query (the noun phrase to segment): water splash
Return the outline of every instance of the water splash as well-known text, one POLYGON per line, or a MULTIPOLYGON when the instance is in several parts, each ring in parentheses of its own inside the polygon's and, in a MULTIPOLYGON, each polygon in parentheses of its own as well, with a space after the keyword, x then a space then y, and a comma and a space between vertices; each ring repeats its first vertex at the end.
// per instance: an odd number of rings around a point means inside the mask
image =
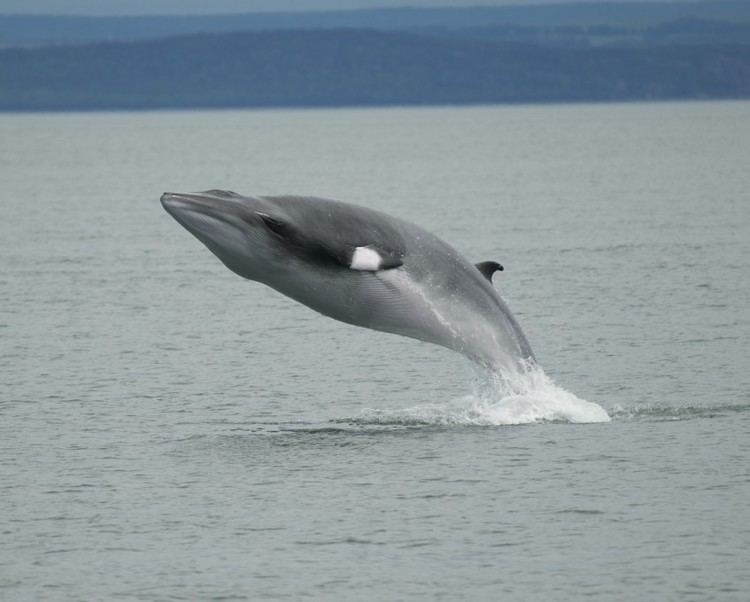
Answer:
POLYGON ((360 424, 423 425, 515 425, 548 422, 588 423, 608 422, 612 419, 600 405, 582 399, 560 387, 536 365, 529 365, 522 371, 510 374, 479 373, 473 384, 474 391, 470 394, 444 403, 430 403, 399 410, 385 410, 373 409, 365 410, 361 416, 352 421, 360 424))

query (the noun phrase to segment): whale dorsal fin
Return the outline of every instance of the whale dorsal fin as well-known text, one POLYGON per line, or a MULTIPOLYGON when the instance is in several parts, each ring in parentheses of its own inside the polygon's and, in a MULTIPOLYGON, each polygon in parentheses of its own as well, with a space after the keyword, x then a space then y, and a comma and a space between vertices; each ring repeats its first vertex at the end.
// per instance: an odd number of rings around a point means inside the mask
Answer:
POLYGON ((390 252, 371 244, 370 245, 358 246, 354 248, 349 265, 351 269, 363 271, 375 271, 391 269, 401 266, 403 262, 400 256, 396 253, 390 252))
POLYGON ((497 271, 503 271, 504 269, 502 265, 494 261, 486 261, 475 264, 476 267, 488 281, 492 282, 493 274, 497 271))

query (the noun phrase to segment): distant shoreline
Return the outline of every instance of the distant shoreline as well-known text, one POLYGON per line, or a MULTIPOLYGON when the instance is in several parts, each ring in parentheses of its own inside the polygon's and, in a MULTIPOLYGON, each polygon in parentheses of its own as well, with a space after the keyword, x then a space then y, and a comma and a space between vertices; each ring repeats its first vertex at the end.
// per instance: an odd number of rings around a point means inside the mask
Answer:
POLYGON ((370 28, 393 31, 398 30, 431 29, 452 30, 478 28, 511 27, 518 33, 528 33, 532 30, 567 29, 579 27, 600 27, 641 30, 685 19, 700 20, 728 24, 747 24, 750 17, 750 4, 741 0, 667 0, 659 2, 635 1, 598 3, 591 0, 587 2, 563 2, 550 4, 448 7, 394 7, 299 11, 295 10, 207 14, 151 14, 97 15, 13 13, 0 14, 0 47, 117 41, 132 41, 188 34, 289 29, 370 28))
POLYGON ((710 98, 630 100, 584 101, 550 101, 528 102, 430 104, 349 105, 249 106, 197 107, 152 107, 130 108, 103 108, 29 109, 0 109, 0 116, 19 115, 27 116, 69 114, 125 114, 211 112, 271 112, 365 110, 433 109, 490 108, 513 107, 541 107, 558 106, 562 107, 587 105, 596 106, 625 105, 653 105, 717 103, 750 103, 750 97, 745 98, 710 98))

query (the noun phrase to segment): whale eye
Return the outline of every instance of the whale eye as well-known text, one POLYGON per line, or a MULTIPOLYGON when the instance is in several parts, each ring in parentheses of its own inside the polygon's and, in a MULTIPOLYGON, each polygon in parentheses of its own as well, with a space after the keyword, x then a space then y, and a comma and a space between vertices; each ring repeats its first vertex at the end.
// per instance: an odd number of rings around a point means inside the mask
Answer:
POLYGON ((285 236, 288 230, 286 223, 276 218, 263 213, 258 212, 257 215, 260 217, 264 224, 270 231, 279 236, 285 236))

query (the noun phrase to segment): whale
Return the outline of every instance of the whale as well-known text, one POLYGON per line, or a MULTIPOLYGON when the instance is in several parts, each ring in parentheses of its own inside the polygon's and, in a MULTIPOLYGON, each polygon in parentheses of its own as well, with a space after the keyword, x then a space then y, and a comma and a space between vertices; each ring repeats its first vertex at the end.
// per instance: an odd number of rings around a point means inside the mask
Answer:
POLYGON ((504 267, 496 261, 471 262, 441 238, 410 222, 367 207, 324 198, 300 196, 244 196, 231 191, 216 189, 192 193, 165 192, 161 197, 163 208, 232 271, 242 277, 268 286, 282 294, 330 318, 353 325, 412 338, 446 347, 497 373, 523 372, 536 362, 527 337, 491 280, 504 267))

